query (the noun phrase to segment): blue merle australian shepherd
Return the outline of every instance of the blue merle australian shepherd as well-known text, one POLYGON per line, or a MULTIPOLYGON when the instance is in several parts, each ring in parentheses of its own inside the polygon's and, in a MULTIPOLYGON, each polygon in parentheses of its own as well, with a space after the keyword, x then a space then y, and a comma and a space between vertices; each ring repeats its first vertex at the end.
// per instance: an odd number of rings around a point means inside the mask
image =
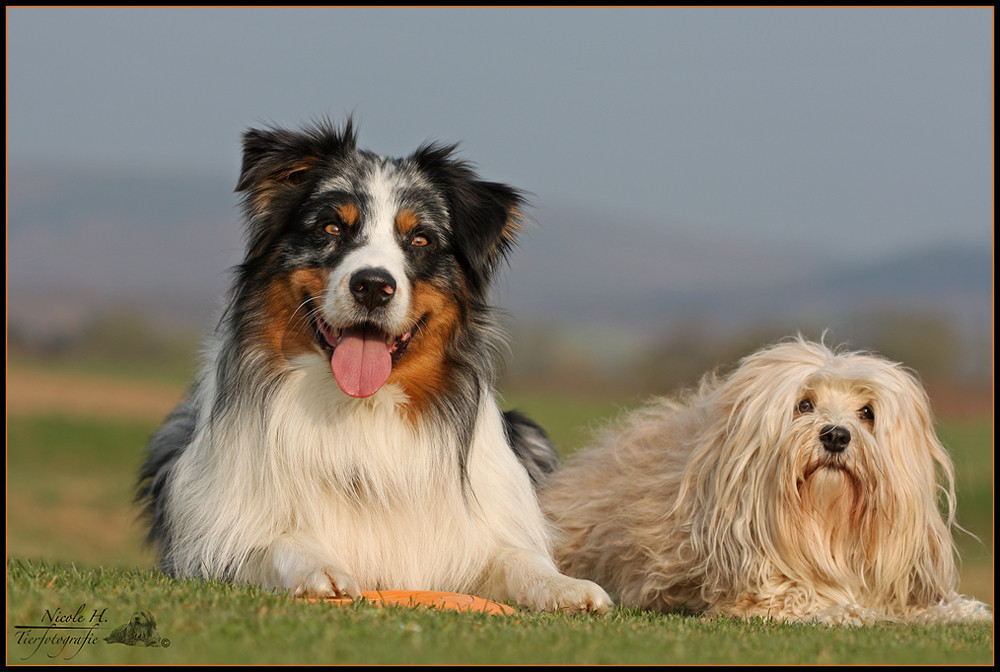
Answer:
POLYGON ((247 232, 246 257, 236 271, 232 292, 195 384, 152 439, 138 489, 163 571, 176 577, 213 577, 316 597, 353 595, 370 590, 435 590, 475 594, 536 609, 606 611, 611 601, 598 585, 559 574, 551 557, 549 534, 532 482, 551 465, 554 454, 541 429, 519 414, 500 412, 494 393, 498 330, 488 300, 490 281, 519 233, 520 192, 508 186, 483 180, 448 146, 426 143, 407 158, 386 158, 358 148, 351 120, 340 129, 324 121, 299 130, 248 130, 243 139, 243 164, 237 190, 243 194, 247 232))

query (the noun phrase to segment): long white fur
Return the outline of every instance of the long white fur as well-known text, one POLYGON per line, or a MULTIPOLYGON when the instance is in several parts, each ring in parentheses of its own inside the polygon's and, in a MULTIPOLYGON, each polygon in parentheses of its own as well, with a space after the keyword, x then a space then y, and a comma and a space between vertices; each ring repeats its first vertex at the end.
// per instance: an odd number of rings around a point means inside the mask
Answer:
POLYGON ((542 502, 562 531, 556 556, 563 571, 598 582, 623 604, 665 611, 677 610, 752 617, 854 624, 891 620, 932 623, 992 619, 987 606, 959 594, 955 547, 951 533, 955 512, 953 466, 934 432, 926 392, 900 365, 872 355, 835 351, 797 338, 754 353, 725 378, 709 378, 688 397, 656 400, 601 435, 594 446, 552 478, 542 502), (828 424, 848 428, 853 439, 841 456, 825 455, 818 434, 828 424), (795 407, 804 397, 813 400, 816 409, 800 414, 795 407), (868 404, 874 409, 874 423, 861 418, 857 412, 868 404), (811 468, 838 459, 844 469, 811 468))
POLYGON ((550 558, 549 534, 527 474, 504 441, 501 415, 491 395, 484 393, 469 463, 467 493, 458 478, 442 480, 441 474, 457 472, 448 432, 427 423, 411 426, 400 421, 398 405, 405 396, 392 384, 365 400, 350 399, 331 385, 329 367, 318 357, 303 357, 265 408, 238 406, 221 421, 201 423, 195 439, 179 457, 168 497, 173 518, 172 561, 181 575, 230 575, 234 580, 290 590, 297 595, 358 594, 361 590, 388 589, 442 590, 480 594, 542 609, 606 610, 610 603, 597 585, 560 575, 550 558))

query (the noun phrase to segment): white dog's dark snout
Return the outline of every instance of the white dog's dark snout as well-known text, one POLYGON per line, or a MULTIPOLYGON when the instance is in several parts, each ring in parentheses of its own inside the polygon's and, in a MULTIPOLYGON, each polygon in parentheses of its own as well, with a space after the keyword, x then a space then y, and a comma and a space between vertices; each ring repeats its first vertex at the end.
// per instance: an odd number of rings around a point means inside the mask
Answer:
POLYGON ((349 286, 351 293, 358 302, 369 310, 373 310, 384 306, 390 302, 396 291, 396 281, 388 271, 382 268, 363 268, 352 275, 349 281, 349 286))
POLYGON ((827 425, 821 428, 819 436, 821 442, 825 450, 835 453, 839 453, 846 449, 851 440, 851 433, 847 428, 835 425, 827 425))

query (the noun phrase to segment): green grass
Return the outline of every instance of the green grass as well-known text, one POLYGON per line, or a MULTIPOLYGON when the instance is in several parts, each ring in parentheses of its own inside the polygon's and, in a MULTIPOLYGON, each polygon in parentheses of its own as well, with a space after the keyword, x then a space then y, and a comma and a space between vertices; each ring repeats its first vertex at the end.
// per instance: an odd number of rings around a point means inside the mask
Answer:
POLYGON ((193 347, 182 347, 179 352, 156 352, 145 358, 132 357, 127 359, 110 354, 83 357, 71 355, 61 356, 41 356, 15 352, 8 357, 8 367, 73 377, 93 378, 186 387, 190 383, 200 361, 197 349, 193 347))
POLYGON ((994 531, 993 478, 993 424, 989 419, 957 423, 946 423, 938 428, 938 436, 951 455, 955 466, 956 478, 957 520, 961 528, 955 532, 955 539, 963 565, 971 573, 985 573, 987 566, 992 577, 994 531))
POLYGON ((753 665, 794 664, 991 664, 993 625, 916 627, 885 624, 866 628, 839 628, 808 624, 784 624, 652 614, 618 609, 605 616, 524 613, 502 616, 401 608, 381 608, 360 604, 343 607, 292 600, 260 589, 197 581, 172 581, 155 572, 91 569, 45 563, 8 561, 8 664, 68 663, 89 664, 374 664, 440 665, 517 664, 708 664, 753 665), (41 625, 57 609, 70 614, 81 611, 87 624, 100 625, 92 642, 62 649, 17 641, 17 625, 41 625), (169 647, 131 647, 103 642, 110 630, 124 623, 139 609, 154 614, 159 636, 169 639, 169 647), (96 610, 105 622, 90 620, 96 610))
POLYGON ((142 546, 142 535, 131 503, 143 447, 156 427, 150 422, 47 416, 7 417, 7 555, 127 567, 152 560, 142 546))
MULTIPOLYGON (((156 423, 43 415, 7 418, 7 647, 9 664, 498 664, 991 664, 993 625, 922 627, 883 625, 867 628, 836 628, 649 614, 619 609, 604 617, 520 613, 511 617, 362 606, 341 607, 293 601, 266 591, 211 582, 171 580, 152 570, 152 556, 143 549, 130 498, 143 447, 156 423), (106 629, 122 625, 140 608, 155 614, 159 634, 172 642, 168 648, 136 648, 103 642, 84 645, 78 653, 33 648, 17 640, 17 625, 39 625, 47 612, 74 613, 82 604, 86 613, 106 609, 106 629)), ((960 522, 981 539, 958 536, 972 584, 962 590, 992 603, 992 421, 949 423, 941 428, 941 437, 954 455, 958 476, 960 522)), ((510 395, 506 403, 528 413, 545 427, 565 455, 585 444, 591 430, 634 404, 631 400, 510 395)))
POLYGON ((567 394, 555 395, 530 394, 518 391, 503 394, 501 400, 504 410, 515 409, 523 412, 542 426, 553 442, 562 457, 566 457, 586 445, 594 432, 604 425, 616 419, 622 414, 639 405, 639 400, 628 398, 607 398, 588 394, 572 395, 567 394))

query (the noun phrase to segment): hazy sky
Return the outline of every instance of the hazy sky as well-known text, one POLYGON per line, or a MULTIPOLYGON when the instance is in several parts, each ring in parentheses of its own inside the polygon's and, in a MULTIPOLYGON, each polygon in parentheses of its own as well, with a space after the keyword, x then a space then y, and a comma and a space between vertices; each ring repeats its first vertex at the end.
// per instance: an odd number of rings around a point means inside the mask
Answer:
POLYGON ((208 8, 7 8, 7 146, 9 168, 49 163, 176 171, 225 177, 235 184, 239 163, 239 136, 248 125, 296 125, 325 115, 337 120, 352 112, 361 125, 361 145, 385 154, 404 155, 426 140, 462 141, 463 152, 486 177, 521 186, 540 203, 560 203, 713 234, 806 242, 861 257, 934 244, 990 245, 993 227, 993 8, 542 8, 208 8))

